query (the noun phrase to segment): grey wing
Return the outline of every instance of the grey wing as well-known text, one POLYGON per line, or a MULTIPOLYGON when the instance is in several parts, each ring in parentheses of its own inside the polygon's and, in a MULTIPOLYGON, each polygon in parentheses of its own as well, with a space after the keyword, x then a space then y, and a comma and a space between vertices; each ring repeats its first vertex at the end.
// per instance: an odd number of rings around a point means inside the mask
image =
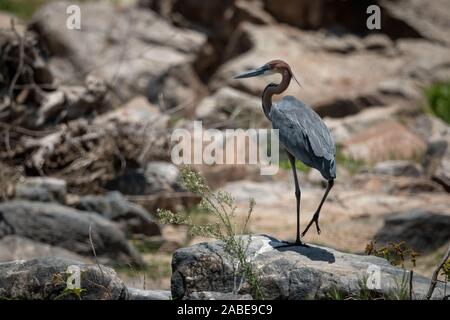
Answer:
POLYGON ((279 130, 281 143, 297 158, 303 161, 304 163, 317 169, 327 178, 333 178, 335 175, 335 144, 328 129, 318 114, 313 110, 300 101, 291 96, 287 96, 277 103, 273 105, 269 116, 272 122, 273 127, 279 130))

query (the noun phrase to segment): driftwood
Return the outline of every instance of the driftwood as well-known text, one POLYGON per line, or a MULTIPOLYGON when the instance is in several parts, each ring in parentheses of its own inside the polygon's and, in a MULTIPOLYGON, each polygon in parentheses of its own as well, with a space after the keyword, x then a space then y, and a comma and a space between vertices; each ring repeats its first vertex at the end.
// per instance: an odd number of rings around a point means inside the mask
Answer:
POLYGON ((7 163, 14 164, 22 163, 27 171, 35 171, 37 174, 61 178, 67 181, 69 188, 73 188, 80 193, 96 193, 102 191, 102 186, 108 181, 119 174, 128 166, 136 166, 151 160, 168 160, 168 136, 166 131, 155 132, 152 127, 143 123, 131 123, 114 120, 99 123, 95 122, 90 123, 84 120, 78 120, 58 126, 58 130, 41 137, 23 136, 18 141, 14 141, 14 148, 9 152, 0 153, 0 159, 7 163))

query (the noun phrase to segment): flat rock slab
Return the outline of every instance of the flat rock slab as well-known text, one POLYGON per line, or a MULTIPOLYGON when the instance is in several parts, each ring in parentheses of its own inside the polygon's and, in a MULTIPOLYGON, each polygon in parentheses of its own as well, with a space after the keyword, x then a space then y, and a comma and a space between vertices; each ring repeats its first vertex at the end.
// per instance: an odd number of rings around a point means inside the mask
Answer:
POLYGON ((162 290, 146 290, 134 288, 128 288, 128 300, 171 300, 171 295, 170 291, 162 290))
MULTIPOLYGON (((252 236, 246 254, 248 260, 253 261, 254 271, 258 273, 259 283, 264 299, 329 299, 331 294, 338 292, 343 296, 360 296, 361 290, 368 289, 367 280, 374 280, 371 291, 374 295, 383 296, 388 298, 399 292, 402 282, 407 283, 409 272, 391 265, 387 260, 377 257, 344 253, 330 248, 313 245, 306 247, 300 246, 280 248, 284 243, 267 236, 252 236)), ((173 274, 171 282, 172 298, 177 299, 187 298, 197 292, 217 292, 241 294, 251 294, 252 290, 245 279, 233 272, 233 266, 224 250, 223 243, 219 242, 202 243, 189 247, 177 250, 173 256, 172 265, 173 274)), ((414 299, 424 299, 431 280, 418 275, 414 275, 413 280, 414 299)), ((438 286, 434 292, 433 299, 443 298, 443 287, 438 286)))

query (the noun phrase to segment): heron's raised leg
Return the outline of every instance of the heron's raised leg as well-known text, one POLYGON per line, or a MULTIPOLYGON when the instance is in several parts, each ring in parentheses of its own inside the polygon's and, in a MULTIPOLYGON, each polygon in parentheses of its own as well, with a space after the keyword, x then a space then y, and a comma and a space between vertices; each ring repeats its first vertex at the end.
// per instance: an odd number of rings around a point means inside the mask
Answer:
POLYGON ((333 186, 334 184, 334 180, 332 179, 328 181, 328 184, 324 195, 313 217, 309 223, 304 231, 303 230, 302 236, 304 236, 307 232, 311 226, 313 222, 316 224, 317 233, 320 234, 321 231, 319 225, 319 219, 320 213, 322 206, 325 201, 327 197, 329 192, 333 186))

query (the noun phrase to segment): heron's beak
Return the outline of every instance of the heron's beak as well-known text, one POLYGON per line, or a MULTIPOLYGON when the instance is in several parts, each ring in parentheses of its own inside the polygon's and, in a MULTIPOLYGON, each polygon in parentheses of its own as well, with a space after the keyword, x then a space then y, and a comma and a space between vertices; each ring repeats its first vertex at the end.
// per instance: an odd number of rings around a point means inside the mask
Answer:
POLYGON ((254 70, 248 71, 239 75, 234 77, 234 79, 250 78, 251 77, 261 76, 265 74, 266 72, 270 70, 270 69, 269 65, 263 65, 263 66, 254 70))

